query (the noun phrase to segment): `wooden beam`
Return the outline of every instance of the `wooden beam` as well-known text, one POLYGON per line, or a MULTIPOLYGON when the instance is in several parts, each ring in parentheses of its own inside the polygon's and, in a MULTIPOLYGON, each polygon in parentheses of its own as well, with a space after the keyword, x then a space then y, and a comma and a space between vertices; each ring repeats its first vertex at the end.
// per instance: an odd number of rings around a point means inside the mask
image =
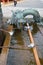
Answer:
MULTIPOLYGON (((11 38, 11 37, 7 32, 6 37, 3 47, 4 46, 9 46, 11 38)), ((2 54, 5 53, 7 53, 8 49, 6 48, 7 49, 3 48, 2 50, 2 54)), ((7 30, 8 32, 11 31, 12 31, 13 26, 9 26, 7 30)))
MULTIPOLYGON (((0 65, 6 65, 7 61, 7 58, 9 50, 8 48, 2 48, 2 52, 0 56, 0 65)), ((3 46, 9 46, 10 44, 11 37, 9 33, 7 33, 6 36, 5 41, 3 46)), ((8 30, 8 32, 12 30, 13 28, 14 27, 10 25, 7 30, 8 30)))
MULTIPOLYGON (((37 51, 36 46, 32 48, 35 60, 37 65, 41 65, 38 55, 37 51)), ((30 40, 30 43, 35 45, 34 42, 32 34, 30 28, 29 29, 29 24, 27 22, 28 32, 30 40)))

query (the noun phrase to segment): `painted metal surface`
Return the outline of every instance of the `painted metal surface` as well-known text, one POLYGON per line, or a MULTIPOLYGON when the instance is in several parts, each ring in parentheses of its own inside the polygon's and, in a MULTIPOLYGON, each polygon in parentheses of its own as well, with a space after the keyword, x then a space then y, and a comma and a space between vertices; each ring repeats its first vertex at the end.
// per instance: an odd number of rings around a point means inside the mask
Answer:
POLYGON ((39 22, 38 23, 41 21, 39 12, 33 9, 26 9, 22 11, 20 10, 18 10, 14 11, 16 12, 12 11, 12 16, 9 22, 8 20, 9 25, 10 24, 15 24, 19 30, 20 29, 21 29, 26 22, 30 23, 31 21, 30 22, 28 17, 28 19, 24 18, 28 15, 32 15, 33 16, 33 20, 35 20, 31 22, 37 22, 35 23, 39 22))

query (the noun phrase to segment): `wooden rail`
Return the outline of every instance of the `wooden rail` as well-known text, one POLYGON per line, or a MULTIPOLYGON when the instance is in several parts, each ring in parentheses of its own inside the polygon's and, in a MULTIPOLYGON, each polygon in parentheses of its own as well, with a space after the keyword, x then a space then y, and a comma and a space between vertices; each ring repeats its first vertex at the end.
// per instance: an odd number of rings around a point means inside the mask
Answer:
MULTIPOLYGON (((38 55, 36 48, 36 46, 32 48, 33 50, 34 57, 37 65, 41 65, 38 55)), ((27 22, 28 32, 31 44, 34 44, 35 46, 34 42, 31 31, 29 28, 29 24, 27 22)))
MULTIPOLYGON (((7 33, 6 36, 6 38, 3 46, 9 46, 11 37, 10 34, 7 33)), ((10 25, 7 30, 8 32, 11 31, 12 31, 13 26, 10 25)), ((6 48, 7 49, 3 48, 2 51, 2 53, 7 53, 8 49, 6 48)))
MULTIPOLYGON (((8 52, 10 50, 7 48, 2 48, 2 52, 0 56, 0 65, 6 65, 8 52)), ((9 46, 10 44, 11 37, 9 33, 6 33, 6 36, 5 41, 3 46, 9 46)), ((10 25, 7 30, 8 32, 12 30, 13 26, 10 25)))

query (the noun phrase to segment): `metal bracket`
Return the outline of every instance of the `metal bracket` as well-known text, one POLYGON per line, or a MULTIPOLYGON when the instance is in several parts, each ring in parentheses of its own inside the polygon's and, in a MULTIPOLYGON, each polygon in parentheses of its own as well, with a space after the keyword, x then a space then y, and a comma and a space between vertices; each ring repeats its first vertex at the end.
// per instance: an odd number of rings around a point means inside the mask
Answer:
POLYGON ((25 26, 26 29, 30 29, 30 26, 25 26))
POLYGON ((35 47, 34 43, 30 43, 32 44, 28 45, 29 48, 34 48, 35 47))
POLYGON ((26 30, 30 29, 32 31, 33 30, 32 26, 25 26, 24 29, 26 30))
POLYGON ((11 32, 7 32, 12 36, 14 32, 12 31, 11 32))

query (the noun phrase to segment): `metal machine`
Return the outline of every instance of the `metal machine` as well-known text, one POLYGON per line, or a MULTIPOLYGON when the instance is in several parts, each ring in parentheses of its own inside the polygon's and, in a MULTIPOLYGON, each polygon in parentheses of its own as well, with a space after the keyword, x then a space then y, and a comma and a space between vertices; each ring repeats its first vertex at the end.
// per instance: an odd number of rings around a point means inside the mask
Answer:
POLYGON ((31 22, 36 22, 37 23, 41 21, 40 17, 39 12, 33 9, 26 9, 22 11, 20 10, 16 10, 16 12, 12 11, 12 16, 10 20, 8 22, 9 24, 13 24, 17 26, 18 29, 21 29, 26 22, 30 23, 31 22), (33 20, 30 21, 29 18, 24 18, 28 15, 32 15, 33 16, 33 20))

